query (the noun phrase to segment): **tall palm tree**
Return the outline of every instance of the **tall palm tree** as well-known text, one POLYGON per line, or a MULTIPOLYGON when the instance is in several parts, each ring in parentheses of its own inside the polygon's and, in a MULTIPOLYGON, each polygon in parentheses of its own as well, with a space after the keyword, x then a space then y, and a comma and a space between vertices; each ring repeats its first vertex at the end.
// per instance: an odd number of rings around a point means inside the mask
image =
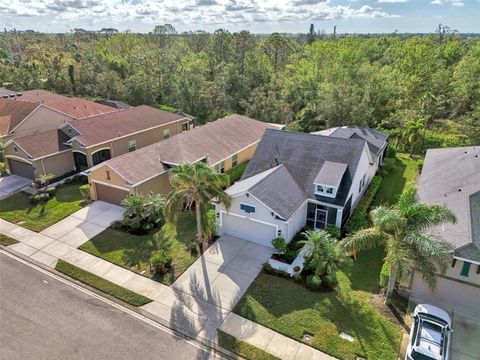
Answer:
POLYGON ((416 197, 416 188, 411 186, 401 196, 397 204, 393 206, 379 206, 370 212, 370 216, 372 220, 373 226, 367 229, 360 230, 341 241, 341 245, 348 251, 360 251, 384 245, 386 253, 385 262, 390 271, 386 297, 386 303, 389 303, 397 278, 403 274, 407 269, 413 267, 420 272, 431 288, 436 287, 436 274, 439 270, 443 274, 447 268, 449 248, 445 242, 426 232, 430 227, 450 222, 455 224, 456 220, 454 213, 444 206, 419 203, 416 197))
POLYGON ((404 135, 404 137, 405 135, 410 146, 410 155, 411 157, 416 147, 418 147, 422 141, 422 131, 424 128, 424 122, 421 120, 418 120, 414 121, 408 121, 406 125, 406 129, 404 135))
POLYGON ((223 189, 228 183, 228 175, 217 173, 202 161, 194 164, 185 164, 177 166, 172 170, 172 174, 170 182, 173 190, 167 195, 166 202, 166 216, 169 221, 176 221, 178 217, 184 209, 189 209, 195 204, 196 223, 197 231, 196 238, 199 243, 203 243, 204 251, 208 246, 208 239, 204 238, 203 230, 204 218, 207 213, 210 201, 214 199, 228 207, 230 206, 230 197, 225 193, 223 189))

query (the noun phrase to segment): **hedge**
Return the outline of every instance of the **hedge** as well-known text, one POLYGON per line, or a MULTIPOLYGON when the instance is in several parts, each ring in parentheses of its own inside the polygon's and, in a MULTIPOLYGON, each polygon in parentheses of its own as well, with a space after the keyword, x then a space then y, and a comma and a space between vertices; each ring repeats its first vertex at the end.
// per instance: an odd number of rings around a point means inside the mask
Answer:
POLYGON ((345 228, 348 235, 354 233, 359 230, 366 228, 370 225, 368 218, 368 212, 370 208, 372 202, 381 185, 382 178, 378 176, 374 176, 368 188, 364 194, 362 199, 355 210, 354 214, 350 218, 347 223, 345 228))
POLYGON ((229 176, 230 184, 231 185, 237 181, 241 178, 248 164, 248 162, 247 162, 240 164, 233 168, 227 171, 226 174, 229 176))

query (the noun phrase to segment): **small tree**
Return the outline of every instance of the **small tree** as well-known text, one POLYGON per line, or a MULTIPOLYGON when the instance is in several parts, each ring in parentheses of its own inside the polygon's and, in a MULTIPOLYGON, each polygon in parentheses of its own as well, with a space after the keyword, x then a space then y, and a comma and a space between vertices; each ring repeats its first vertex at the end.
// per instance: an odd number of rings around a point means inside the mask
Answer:
POLYGON ((37 191, 40 190, 43 195, 42 198, 41 196, 43 202, 44 201, 48 198, 46 196, 49 183, 54 178, 54 174, 47 174, 45 175, 41 175, 37 177, 34 183, 34 187, 37 191))
POLYGON ((122 205, 124 208, 123 217, 124 215, 124 224, 129 227, 135 232, 145 232, 150 230, 155 227, 160 227, 164 222, 164 217, 163 213, 165 204, 164 199, 161 195, 157 194, 142 195, 136 194, 138 195, 132 195, 126 198, 122 201, 122 205))

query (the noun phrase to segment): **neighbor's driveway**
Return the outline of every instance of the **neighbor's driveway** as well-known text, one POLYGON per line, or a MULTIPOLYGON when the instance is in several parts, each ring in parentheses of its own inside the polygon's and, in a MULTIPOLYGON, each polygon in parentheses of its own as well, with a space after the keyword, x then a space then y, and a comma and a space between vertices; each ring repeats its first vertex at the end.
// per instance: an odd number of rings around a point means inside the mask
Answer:
POLYGON ((8 175, 10 176, 0 177, 0 199, 8 196, 32 184, 32 180, 27 178, 21 177, 17 175, 8 175))
POLYGON ((122 218, 123 208, 119 206, 100 201, 96 201, 88 206, 83 208, 53 225, 42 231, 40 233, 51 238, 76 248, 106 229, 113 222, 122 218))
POLYGON ((459 310, 455 310, 453 316, 453 327, 454 331, 452 335, 452 354, 451 358, 457 360, 480 360, 480 348, 479 344, 480 334, 480 317, 474 315, 474 312, 467 313, 459 310))

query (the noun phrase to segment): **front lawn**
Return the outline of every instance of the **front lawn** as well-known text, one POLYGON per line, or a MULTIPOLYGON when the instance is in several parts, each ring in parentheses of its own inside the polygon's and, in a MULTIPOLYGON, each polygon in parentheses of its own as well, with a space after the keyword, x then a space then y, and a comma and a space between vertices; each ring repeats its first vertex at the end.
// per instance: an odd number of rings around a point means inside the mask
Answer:
POLYGON ((339 284, 337 290, 329 292, 312 292, 291 280, 261 273, 235 308, 233 312, 300 341, 305 332, 313 335, 312 346, 341 359, 355 360, 356 354, 371 360, 396 360, 402 334, 400 326, 383 314, 381 299, 376 299, 377 307, 373 302, 378 286, 379 273, 383 262, 383 253, 381 248, 362 253, 353 265, 338 273, 339 284), (339 335, 342 331, 354 337, 354 342, 342 339, 339 335))
POLYGON ((158 230, 146 235, 133 235, 120 230, 115 230, 110 228, 101 233, 79 247, 80 249, 118 265, 154 279, 168 285, 172 283, 196 260, 197 256, 198 250, 194 241, 196 229, 195 222, 195 216, 191 213, 184 213, 179 218, 177 224, 176 229, 171 225, 165 225, 162 230, 158 230), (150 274, 148 262, 148 254, 155 248, 161 248, 167 250, 173 259, 171 268, 162 276, 150 274))
POLYGON ((0 201, 0 217, 8 221, 22 226, 28 229, 39 232, 52 225, 83 207, 83 198, 79 191, 79 187, 82 183, 76 182, 58 186, 55 195, 44 204, 32 204, 29 200, 30 195, 20 192, 13 195, 0 201))
POLYGON ((404 188, 407 184, 415 181, 418 171, 418 159, 414 158, 412 159, 408 154, 402 153, 397 153, 395 166, 391 172, 385 176, 383 178, 381 186, 371 206, 377 206, 383 204, 392 205, 396 203, 404 188))

